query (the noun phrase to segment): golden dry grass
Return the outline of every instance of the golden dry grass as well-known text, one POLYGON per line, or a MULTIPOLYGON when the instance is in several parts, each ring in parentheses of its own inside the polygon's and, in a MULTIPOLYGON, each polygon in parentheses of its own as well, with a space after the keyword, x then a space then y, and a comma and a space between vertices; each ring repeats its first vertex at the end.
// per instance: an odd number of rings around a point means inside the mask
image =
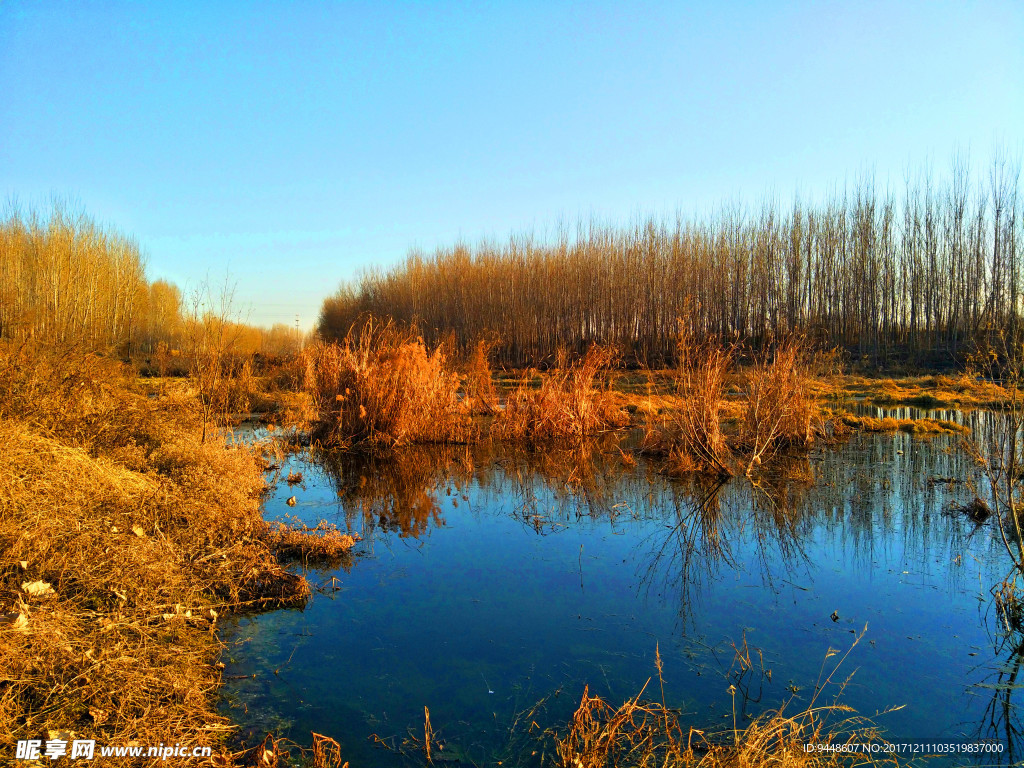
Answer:
POLYGON ((970 428, 952 421, 926 418, 916 419, 877 418, 843 413, 840 417, 841 422, 848 427, 866 432, 886 432, 901 431, 917 435, 952 434, 970 434, 970 428))
POLYGON ((305 351, 305 387, 312 397, 318 420, 314 435, 325 444, 343 447, 391 448, 412 443, 441 443, 466 441, 471 427, 466 409, 459 396, 460 378, 443 346, 428 350, 421 338, 390 324, 378 324, 371 320, 351 332, 341 344, 317 344, 305 351))
POLYGON ((1001 407, 1010 401, 1014 394, 1012 390, 998 383, 965 374, 955 375, 935 375, 895 378, 878 377, 872 378, 853 375, 836 375, 823 378, 816 382, 813 389, 816 396, 820 397, 864 399, 877 405, 909 405, 927 409, 948 408, 968 409, 1001 407))
POLYGON ((492 415, 498 410, 499 400, 489 360, 489 356, 494 345, 492 341, 480 339, 474 346, 465 363, 466 373, 464 379, 465 406, 474 414, 492 415))
POLYGON ((541 443, 554 440, 579 439, 628 425, 629 417, 616 403, 609 376, 617 355, 612 348, 593 345, 582 358, 570 364, 564 352, 560 353, 557 367, 544 376, 539 387, 532 387, 528 381, 522 381, 507 397, 504 407, 496 413, 490 434, 501 440, 520 440, 532 443, 541 443))
POLYGON ((819 408, 810 393, 811 380, 809 347, 805 339, 793 335, 779 343, 769 356, 765 355, 744 371, 743 413, 739 438, 747 453, 747 472, 771 458, 781 449, 790 448, 804 449, 811 445, 822 428, 819 408))
MULTIPOLYGON (((678 712, 665 704, 661 657, 656 654, 661 699, 643 698, 651 681, 636 695, 617 707, 585 689, 578 707, 564 733, 555 734, 555 752, 560 768, 751 768, 774 765, 783 768, 807 768, 825 766, 896 764, 896 759, 838 751, 807 751, 806 744, 854 745, 882 741, 882 735, 872 723, 838 701, 849 680, 834 680, 842 663, 860 640, 861 632, 850 649, 829 670, 823 667, 814 696, 807 706, 798 712, 788 713, 785 706, 764 713, 740 728, 734 713, 732 729, 714 732, 684 725, 678 712), (836 693, 837 700, 827 703, 820 701, 826 689, 836 693)), ((825 661, 839 653, 830 649, 825 661)))
POLYGON ((223 746, 231 724, 216 711, 215 694, 220 681, 217 621, 227 613, 304 603, 311 590, 303 577, 285 571, 274 549, 283 549, 288 537, 268 530, 258 505, 264 481, 252 449, 201 439, 202 430, 195 402, 179 394, 156 399, 132 392, 133 380, 120 365, 94 356, 0 346, 0 615, 11 619, 0 623, 0 752, 13 755, 14 741, 62 732, 112 745, 178 743, 215 748, 223 765, 234 761, 223 746))
POLYGON ((723 432, 720 412, 725 398, 725 379, 733 361, 734 351, 713 340, 698 343, 684 332, 679 338, 677 352, 679 363, 674 373, 675 407, 662 410, 659 417, 647 420, 642 448, 645 453, 666 457, 671 467, 678 472, 699 471, 726 476, 732 474, 732 455, 723 432))

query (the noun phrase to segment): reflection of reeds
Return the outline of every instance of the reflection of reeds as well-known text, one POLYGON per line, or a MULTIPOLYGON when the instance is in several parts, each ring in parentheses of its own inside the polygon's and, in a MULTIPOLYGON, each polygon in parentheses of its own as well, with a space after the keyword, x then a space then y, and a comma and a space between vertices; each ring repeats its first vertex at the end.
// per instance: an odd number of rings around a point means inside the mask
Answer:
POLYGON ((442 526, 444 522, 438 496, 440 485, 463 487, 472 475, 474 466, 473 453, 466 447, 410 446, 381 456, 365 455, 333 451, 317 452, 318 461, 331 476, 351 527, 355 525, 354 517, 367 529, 375 528, 415 538, 422 535, 432 526, 442 526))
POLYGON ((557 367, 546 375, 537 389, 523 381, 506 399, 505 407, 496 415, 491 435, 504 440, 516 439, 536 443, 562 439, 579 439, 628 424, 628 416, 615 402, 608 376, 618 354, 612 348, 593 345, 582 358, 569 364, 567 355, 560 353, 557 367))

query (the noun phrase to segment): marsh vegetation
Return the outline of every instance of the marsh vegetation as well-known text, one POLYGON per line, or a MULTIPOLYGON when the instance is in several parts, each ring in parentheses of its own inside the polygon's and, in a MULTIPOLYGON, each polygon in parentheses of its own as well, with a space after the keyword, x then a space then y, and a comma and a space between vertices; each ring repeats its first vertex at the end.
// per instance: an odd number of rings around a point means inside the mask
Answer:
POLYGON ((997 694, 956 721, 949 701, 941 705, 945 733, 963 735, 962 722, 1018 751, 1022 736, 1013 693, 1024 642, 1021 534, 1020 204, 1013 165, 999 158, 982 180, 958 164, 945 185, 913 181, 899 198, 866 182, 820 206, 766 204, 756 216, 732 207, 707 220, 647 221, 627 229, 588 224, 574 233, 416 254, 389 272, 371 271, 324 303, 316 339, 244 323, 229 283, 182 292, 168 282, 148 280, 137 243, 59 204, 43 215, 10 210, 0 225, 0 585, 0 747, 53 732, 123 743, 175 740, 214 747, 217 765, 306 762, 337 767, 352 755, 401 763, 726 766, 839 764, 838 756, 800 751, 806 741, 880 738, 888 723, 908 734, 928 718, 887 707, 941 699, 963 679, 997 694), (887 649, 863 676, 886 700, 872 699, 831 666, 815 680, 805 662, 875 652, 866 618, 950 657, 961 633, 993 660, 978 671, 956 661, 926 673, 913 651, 887 649), (345 699, 322 698, 369 726, 357 729, 329 717, 288 712, 270 737, 253 724, 295 697, 272 681, 294 668, 315 689, 329 659, 378 671, 377 683, 356 674, 345 699), (920 593, 930 624, 920 632, 871 603, 871 577, 885 579, 891 602, 911 572, 955 604, 955 627, 920 593), (993 586, 981 623, 966 618, 968 556, 993 586), (309 654, 279 658, 272 630, 304 619, 309 654), (881 683, 889 663, 921 670, 921 699, 881 683), (941 564, 942 585, 918 563, 884 555, 887 576, 874 563, 899 534, 902 552, 941 564), (229 687, 242 711, 219 700, 225 662, 259 677, 229 687), (412 604, 380 587, 415 571, 412 604), (848 589, 820 569, 850 556, 848 589), (726 573, 760 596, 751 603, 721 585, 726 573), (888 379, 882 366, 919 366, 914 375, 888 379), (770 628, 749 648, 752 616, 770 628), (477 619, 474 604, 506 601, 477 619), (412 626, 416 643, 388 632, 412 626), (395 545, 425 557, 415 566, 395 545), (375 629, 354 633, 344 617, 375 629), (240 638, 257 651, 234 654, 240 638), (852 705, 881 722, 857 719, 852 705))

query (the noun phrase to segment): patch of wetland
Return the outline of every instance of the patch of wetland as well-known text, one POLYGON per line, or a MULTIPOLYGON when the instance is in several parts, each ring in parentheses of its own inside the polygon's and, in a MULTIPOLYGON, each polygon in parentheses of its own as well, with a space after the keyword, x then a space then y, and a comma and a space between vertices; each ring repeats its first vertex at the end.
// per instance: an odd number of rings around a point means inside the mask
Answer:
POLYGON ((819 448, 791 469, 786 480, 710 482, 670 480, 642 460, 632 466, 619 455, 582 450, 541 454, 491 448, 415 449, 383 461, 294 454, 279 471, 303 473, 301 485, 280 484, 264 505, 269 520, 291 514, 312 525, 324 519, 362 537, 353 555, 334 569, 311 571, 308 578, 322 588, 304 611, 279 611, 238 620, 227 629, 226 707, 256 741, 268 730, 304 744, 312 730, 338 738, 351 765, 402 765, 401 743, 423 730, 424 706, 452 764, 538 763, 542 729, 566 724, 585 687, 615 703, 635 695, 655 673, 655 648, 664 660, 665 696, 696 727, 732 727, 734 696, 738 725, 767 708, 807 706, 830 648, 845 651, 864 627, 868 630, 847 661, 843 702, 870 717, 894 740, 998 739, 1019 751, 1016 672, 1020 662, 999 635, 989 589, 1006 575, 1010 564, 993 524, 978 525, 951 510, 973 497, 964 482, 974 469, 950 434, 922 440, 898 433, 856 435, 840 447, 819 448), (737 665, 735 649, 746 642, 754 667, 737 665))

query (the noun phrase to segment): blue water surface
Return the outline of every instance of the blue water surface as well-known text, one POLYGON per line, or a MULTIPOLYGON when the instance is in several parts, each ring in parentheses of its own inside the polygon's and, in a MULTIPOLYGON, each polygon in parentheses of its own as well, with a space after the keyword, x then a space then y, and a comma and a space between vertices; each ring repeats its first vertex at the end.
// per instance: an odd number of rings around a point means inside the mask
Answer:
POLYGON ((280 483, 264 505, 268 520, 293 515, 310 525, 324 519, 362 537, 352 555, 334 567, 308 570, 309 581, 321 588, 307 607, 239 619, 227 627, 225 707, 249 742, 269 731, 308 744, 313 732, 333 736, 353 766, 404 764, 423 734, 425 710, 451 764, 538 764, 550 749, 544 730, 564 727, 586 688, 618 704, 640 693, 679 709, 684 723, 712 731, 739 726, 771 707, 794 713, 812 703, 841 702, 874 719, 893 740, 1010 739, 1019 721, 1012 703, 1015 658, 1005 647, 989 589, 1009 572, 1010 563, 994 524, 977 525, 953 509, 974 496, 966 484, 974 469, 952 436, 920 440, 902 434, 862 435, 789 466, 785 478, 733 479, 725 483, 674 480, 619 453, 582 449, 538 454, 491 448, 420 449, 380 460, 293 454, 279 472, 302 472, 302 484, 280 483), (658 678, 656 652, 662 661, 664 686, 658 678))

